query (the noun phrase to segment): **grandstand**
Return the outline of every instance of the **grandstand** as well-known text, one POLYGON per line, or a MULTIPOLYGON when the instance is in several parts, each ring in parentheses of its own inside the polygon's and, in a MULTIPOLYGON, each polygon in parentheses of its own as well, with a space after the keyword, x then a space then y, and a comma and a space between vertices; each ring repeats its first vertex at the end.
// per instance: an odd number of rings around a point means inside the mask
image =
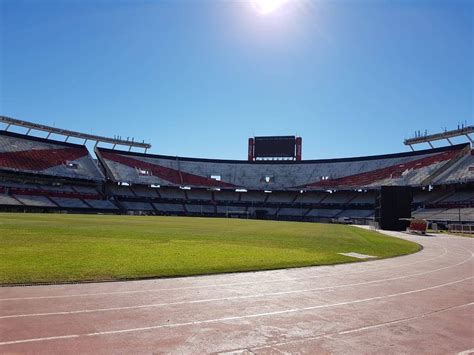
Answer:
POLYGON ((0 209, 4 211, 58 211, 88 213, 120 213, 162 215, 225 216, 326 222, 336 218, 349 217, 362 224, 374 218, 376 191, 382 186, 410 186, 413 190, 413 216, 435 221, 474 222, 474 155, 469 143, 404 153, 337 159, 313 160, 226 160, 166 156, 95 147, 96 161, 84 145, 4 131, 0 131, 0 209))

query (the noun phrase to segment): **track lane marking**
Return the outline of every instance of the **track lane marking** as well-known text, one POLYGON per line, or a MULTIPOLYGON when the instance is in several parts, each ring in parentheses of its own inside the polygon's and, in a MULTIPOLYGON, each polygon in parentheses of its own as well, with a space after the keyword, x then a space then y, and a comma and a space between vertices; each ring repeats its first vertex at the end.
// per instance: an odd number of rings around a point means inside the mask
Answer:
MULTIPOLYGON (((463 304, 442 309, 422 314, 418 316, 410 317, 371 325, 347 330, 338 332, 327 333, 321 334, 316 336, 276 343, 253 347, 248 347, 252 350, 258 350, 268 348, 272 348, 276 346, 281 346, 293 344, 298 343, 303 343, 308 341, 317 340, 327 337, 328 338, 340 335, 350 334, 368 330, 376 329, 397 324, 404 323, 410 321, 414 321, 428 317, 433 315, 447 312, 461 308, 472 306, 474 305, 474 301, 469 303, 463 304)), ((464 353, 462 352, 457 355, 466 355, 470 353, 464 353)), ((466 351, 474 351, 474 349, 466 351)), ((242 349, 237 349, 236 352, 242 349)))
POLYGON ((456 264, 432 270, 396 277, 341 285, 331 286, 316 288, 266 293, 262 293, 251 295, 234 296, 208 299, 184 301, 164 303, 148 304, 143 305, 105 308, 70 311, 51 312, 23 314, 0 316, 0 319, 5 319, 31 317, 78 314, 89 313, 137 309, 163 307, 186 304, 193 304, 234 300, 256 298, 292 294, 329 290, 347 287, 360 286, 409 278, 432 273, 456 267, 468 262, 473 258, 474 254, 471 252, 471 256, 456 264))
POLYGON ((460 283, 474 278, 474 276, 469 277, 425 288, 387 295, 330 304, 282 310, 238 316, 234 316, 212 319, 191 321, 187 322, 170 324, 163 324, 152 326, 124 329, 77 334, 36 338, 24 339, 0 342, 0 346, 54 340, 107 335, 121 334, 135 332, 146 331, 167 328, 173 328, 221 322, 255 318, 266 317, 285 314, 304 312, 319 309, 360 303, 396 297, 423 292, 448 286, 460 283))
MULTIPOLYGON (((333 277, 338 275, 317 275, 313 276, 291 278, 271 280, 253 281, 222 284, 205 285, 184 287, 168 288, 162 288, 164 289, 157 288, 141 290, 106 292, 90 293, 66 295, 38 296, 22 297, 6 298, 0 299, 0 301, 13 301, 22 300, 45 299, 69 298, 78 297, 89 297, 122 294, 133 294, 153 292, 176 291, 180 290, 197 289, 249 285, 267 283, 277 283, 321 278, 326 277, 333 277)), ((361 274, 369 272, 415 265, 416 264, 423 263, 441 258, 446 255, 448 251, 445 247, 440 247, 443 249, 443 253, 432 258, 422 260, 412 263, 383 267, 373 270, 363 270, 345 273, 345 275, 361 274)), ((143 282, 147 280, 140 280, 136 282, 143 282)), ((376 261, 388 260, 386 259, 381 259, 376 261)))

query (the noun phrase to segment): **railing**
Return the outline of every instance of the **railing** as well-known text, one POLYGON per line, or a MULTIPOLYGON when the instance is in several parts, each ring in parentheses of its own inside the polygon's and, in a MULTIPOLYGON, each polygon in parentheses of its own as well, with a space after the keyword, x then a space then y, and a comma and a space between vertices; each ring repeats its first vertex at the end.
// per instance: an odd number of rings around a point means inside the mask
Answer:
POLYGON ((453 233, 474 234, 474 224, 449 224, 448 227, 449 232, 452 233, 453 233))

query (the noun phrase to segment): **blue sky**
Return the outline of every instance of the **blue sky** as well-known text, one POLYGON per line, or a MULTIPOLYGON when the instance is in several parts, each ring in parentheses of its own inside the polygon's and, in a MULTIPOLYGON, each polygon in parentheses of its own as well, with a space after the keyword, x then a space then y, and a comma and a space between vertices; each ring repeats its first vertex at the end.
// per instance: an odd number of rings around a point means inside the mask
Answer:
POLYGON ((200 157, 246 159, 247 138, 256 135, 301 135, 303 139, 303 159, 381 154, 408 150, 401 142, 416 130, 435 132, 445 128, 455 128, 459 122, 474 123, 474 2, 467 0, 316 0, 293 0, 277 11, 265 16, 256 12, 249 1, 202 0, 96 1, 81 0, 47 1, 0 0, 0 114, 63 128, 110 136, 119 135, 152 142, 152 153, 200 157))

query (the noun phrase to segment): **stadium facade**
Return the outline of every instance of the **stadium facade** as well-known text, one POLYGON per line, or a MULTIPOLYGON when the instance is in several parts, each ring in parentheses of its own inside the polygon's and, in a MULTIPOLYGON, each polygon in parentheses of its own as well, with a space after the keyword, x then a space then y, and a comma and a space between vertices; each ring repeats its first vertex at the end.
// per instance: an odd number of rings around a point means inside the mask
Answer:
POLYGON ((326 222, 336 218, 348 217, 360 223, 373 219, 376 193, 381 186, 410 186, 413 191, 413 216, 433 221, 454 222, 474 222, 474 151, 469 143, 412 152, 349 158, 317 160, 271 161, 225 160, 164 156, 95 147, 96 161, 84 145, 76 144, 5 131, 0 131, 0 210, 5 211, 67 212, 204 216, 241 216, 253 218, 316 221, 326 222))

